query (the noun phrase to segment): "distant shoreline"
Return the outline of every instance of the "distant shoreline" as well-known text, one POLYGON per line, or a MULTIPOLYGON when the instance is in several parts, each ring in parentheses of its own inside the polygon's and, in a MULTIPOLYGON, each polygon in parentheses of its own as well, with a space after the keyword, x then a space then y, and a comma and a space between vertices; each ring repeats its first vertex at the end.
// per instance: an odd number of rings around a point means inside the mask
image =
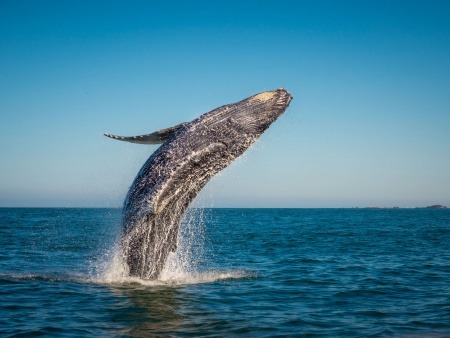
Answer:
MULTIPOLYGON (((432 206, 420 207, 414 207, 410 209, 449 209, 445 206, 441 205, 430 205, 432 206)), ((386 207, 372 206, 368 206, 370 207, 366 207, 360 208, 356 207, 356 209, 407 209, 405 208, 401 208, 397 206, 393 207, 386 207)))

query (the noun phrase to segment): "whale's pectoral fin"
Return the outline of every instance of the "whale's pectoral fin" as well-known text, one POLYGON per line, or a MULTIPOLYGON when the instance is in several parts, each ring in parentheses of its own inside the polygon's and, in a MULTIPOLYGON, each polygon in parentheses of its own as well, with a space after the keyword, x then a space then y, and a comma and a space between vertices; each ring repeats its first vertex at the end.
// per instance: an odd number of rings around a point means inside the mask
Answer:
POLYGON ((128 142, 142 144, 159 144, 163 143, 168 139, 176 132, 182 128, 186 124, 181 122, 181 124, 168 128, 157 131, 150 134, 145 135, 133 136, 121 136, 105 133, 104 136, 115 139, 128 142))

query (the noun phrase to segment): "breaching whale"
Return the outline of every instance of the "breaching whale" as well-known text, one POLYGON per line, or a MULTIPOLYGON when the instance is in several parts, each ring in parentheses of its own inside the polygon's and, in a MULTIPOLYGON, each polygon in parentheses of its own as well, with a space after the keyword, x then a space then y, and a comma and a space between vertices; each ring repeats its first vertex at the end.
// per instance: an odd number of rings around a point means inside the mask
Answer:
POLYGON ((155 279, 159 277, 170 251, 174 252, 176 248, 178 229, 181 218, 190 203, 213 176, 229 165, 258 139, 261 135, 286 109, 293 97, 289 93, 283 88, 264 92, 251 96, 239 102, 222 106, 200 116, 191 122, 181 124, 146 135, 127 137, 108 134, 103 135, 114 139, 143 144, 162 144, 150 157, 143 166, 132 184, 124 202, 123 211, 123 229, 121 239, 121 248, 124 261, 128 268, 129 275, 147 279, 155 279))

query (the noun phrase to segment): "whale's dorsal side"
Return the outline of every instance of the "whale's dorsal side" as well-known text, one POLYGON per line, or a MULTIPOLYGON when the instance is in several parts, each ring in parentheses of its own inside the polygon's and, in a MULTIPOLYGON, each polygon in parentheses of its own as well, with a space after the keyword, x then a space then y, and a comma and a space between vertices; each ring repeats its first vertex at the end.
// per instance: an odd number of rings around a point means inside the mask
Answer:
POLYGON ((161 144, 168 140, 172 136, 179 130, 186 125, 186 123, 182 123, 175 126, 163 129, 149 134, 136 136, 122 136, 105 133, 104 136, 118 140, 123 141, 140 144, 161 144))

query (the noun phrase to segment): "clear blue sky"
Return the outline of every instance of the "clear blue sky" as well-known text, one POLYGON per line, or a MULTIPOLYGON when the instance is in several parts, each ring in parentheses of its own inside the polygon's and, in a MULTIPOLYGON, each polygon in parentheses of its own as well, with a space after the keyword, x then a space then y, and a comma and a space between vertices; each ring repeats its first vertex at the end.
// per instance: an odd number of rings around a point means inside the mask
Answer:
POLYGON ((5 1, 0 1, 0 206, 120 206, 130 185, 141 165, 156 147, 115 142, 101 136, 105 132, 127 135, 147 133, 192 119, 220 105, 236 101, 258 92, 285 86, 295 97, 288 110, 244 156, 209 183, 197 201, 198 205, 220 207, 348 207, 373 205, 411 207, 439 203, 450 206, 450 2, 446 1, 170 1, 5 1))

